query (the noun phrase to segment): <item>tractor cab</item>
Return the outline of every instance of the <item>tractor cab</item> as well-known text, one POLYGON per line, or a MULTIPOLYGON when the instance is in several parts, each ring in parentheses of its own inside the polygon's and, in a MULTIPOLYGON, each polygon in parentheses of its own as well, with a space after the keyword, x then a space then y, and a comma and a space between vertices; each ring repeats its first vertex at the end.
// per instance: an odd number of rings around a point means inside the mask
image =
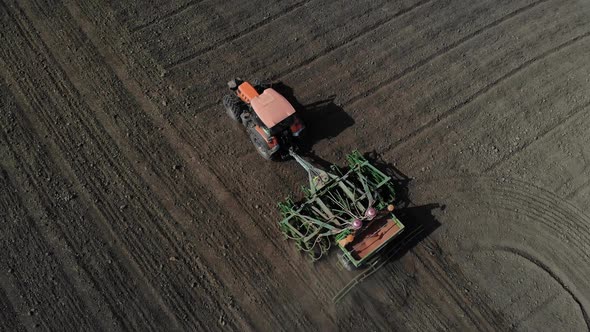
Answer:
POLYGON ((251 106, 259 126, 261 126, 271 136, 280 135, 286 131, 297 137, 303 128, 303 124, 296 115, 295 109, 285 98, 272 88, 267 88, 262 93, 251 100, 251 106))
POLYGON ((252 108, 258 117, 267 128, 271 129, 276 125, 291 117, 295 112, 295 110, 291 104, 281 95, 272 88, 268 88, 259 95, 253 98, 250 103, 252 108))
POLYGON ((281 151, 286 151, 293 146, 293 137, 298 137, 302 132, 305 126, 295 113, 296 111, 286 98, 270 87, 270 84, 266 84, 256 81, 252 83, 235 79, 227 83, 230 89, 235 93, 224 96, 223 103, 229 116, 236 121, 241 122, 246 128, 252 142, 261 156, 267 159, 271 159, 281 151))

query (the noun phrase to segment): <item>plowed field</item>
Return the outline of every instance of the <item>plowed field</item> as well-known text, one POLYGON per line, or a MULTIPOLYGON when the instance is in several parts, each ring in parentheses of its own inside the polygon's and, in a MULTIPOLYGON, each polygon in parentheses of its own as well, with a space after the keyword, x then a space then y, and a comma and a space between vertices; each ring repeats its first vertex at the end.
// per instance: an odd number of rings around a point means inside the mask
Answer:
POLYGON ((0 0, 0 330, 306 330, 530 330, 569 331, 590 329, 590 5, 586 0, 441 0, 351 1, 341 0, 229 1, 0 0), (341 269, 334 257, 312 264, 278 231, 276 202, 306 183, 306 173, 294 162, 266 162, 256 154, 244 130, 227 118, 220 103, 228 80, 233 78, 269 78, 282 83, 289 98, 306 113, 313 153, 327 163, 344 164, 344 155, 353 150, 379 153, 381 160, 411 178, 407 192, 416 212, 406 222, 436 221, 437 228, 358 286, 337 305, 331 299, 354 275, 341 269))

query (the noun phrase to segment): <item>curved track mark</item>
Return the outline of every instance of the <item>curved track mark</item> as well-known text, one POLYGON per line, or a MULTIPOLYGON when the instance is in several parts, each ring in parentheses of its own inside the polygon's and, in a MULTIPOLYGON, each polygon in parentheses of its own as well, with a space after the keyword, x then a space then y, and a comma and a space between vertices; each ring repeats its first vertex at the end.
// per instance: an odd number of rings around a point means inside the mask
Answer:
POLYGON ((507 246, 493 246, 491 250, 503 251, 520 257, 530 262, 545 272, 555 280, 571 297, 576 303, 579 307, 584 319, 588 329, 590 330, 590 317, 586 309, 582 303, 579 295, 575 294, 571 287, 566 284, 562 279, 545 264, 540 260, 531 255, 523 250, 507 246))
MULTIPOLYGON (((544 137, 549 134, 556 129, 561 127, 564 124, 572 120, 573 117, 577 115, 586 110, 590 105, 590 101, 575 108, 571 111, 567 113, 562 121, 559 121, 552 126, 547 127, 546 129, 539 133, 538 138, 544 137)), ((514 150, 510 153, 493 163, 483 170, 483 174, 491 171, 499 166, 509 160, 517 154, 526 149, 533 144, 539 140, 537 139, 529 141, 525 144, 514 150)))
MULTIPOLYGON (((516 179, 510 179, 510 182, 514 183, 518 183, 518 187, 517 185, 513 186, 518 190, 524 186, 532 189, 538 193, 544 195, 546 200, 544 203, 547 206, 551 206, 555 205, 555 201, 557 200, 565 206, 572 210, 569 213, 574 216, 577 216, 578 219, 590 225, 590 217, 585 212, 575 205, 568 201, 561 198, 557 196, 553 193, 545 189, 524 181, 516 179)), ((491 179, 493 177, 488 177, 491 179)))
MULTIPOLYGON (((570 202, 557 196, 553 193, 545 189, 528 182, 513 178, 506 178, 506 182, 502 183, 504 191, 510 191, 517 195, 524 197, 523 201, 537 201, 538 208, 547 207, 552 207, 546 211, 555 211, 559 210, 563 216, 569 216, 574 219, 576 219, 581 223, 590 225, 590 216, 578 207, 570 202), (556 208, 562 206, 567 208, 556 208)), ((471 183, 480 184, 484 188, 498 187, 498 178, 488 175, 464 174, 466 175, 458 175, 442 178, 422 178, 421 183, 432 183, 446 181, 471 181, 471 183)))
MULTIPOLYGON (((515 212, 514 208, 519 208, 518 213, 540 222, 549 227, 558 227, 554 220, 571 221, 569 228, 576 224, 587 225, 590 221, 589 217, 573 205, 544 189, 520 180, 509 181, 500 185, 496 179, 489 176, 460 175, 452 177, 422 180, 422 182, 445 182, 449 181, 460 185, 462 191, 468 193, 475 189, 484 198, 490 195, 496 196, 502 200, 501 204, 494 203, 495 208, 505 207, 508 211, 515 212), (488 189, 483 192, 477 190, 481 187, 488 189), (511 203, 511 207, 506 207, 506 203, 511 203), (480 185, 473 186, 469 182, 480 185)), ((572 298, 580 308, 585 323, 590 327, 590 317, 587 310, 587 299, 562 278, 545 263, 521 249, 514 248, 507 246, 498 246, 492 245, 490 250, 502 250, 519 256, 531 262, 549 274, 572 298)), ((571 228, 576 229, 575 234, 571 239, 574 247, 575 242, 587 244, 588 232, 582 232, 577 228, 571 228)), ((579 250, 581 256, 589 257, 583 250, 579 250)), ((556 233, 563 230, 563 226, 559 229, 554 229, 556 233)))
MULTIPOLYGON (((503 200, 502 204, 498 206, 494 205, 494 209, 501 210, 521 216, 525 216, 549 229, 556 234, 563 234, 565 223, 569 221, 568 216, 575 217, 571 215, 565 214, 563 210, 546 208, 547 204, 541 204, 540 200, 536 200, 529 196, 525 196, 513 191, 513 192, 494 193, 494 197, 503 200)), ((569 241, 574 242, 579 246, 588 242, 588 232, 583 233, 581 232, 569 231, 566 233, 569 241)), ((590 258, 585 250, 577 252, 586 259, 590 258)), ((576 229, 576 225, 569 223, 566 228, 572 229, 576 229)))

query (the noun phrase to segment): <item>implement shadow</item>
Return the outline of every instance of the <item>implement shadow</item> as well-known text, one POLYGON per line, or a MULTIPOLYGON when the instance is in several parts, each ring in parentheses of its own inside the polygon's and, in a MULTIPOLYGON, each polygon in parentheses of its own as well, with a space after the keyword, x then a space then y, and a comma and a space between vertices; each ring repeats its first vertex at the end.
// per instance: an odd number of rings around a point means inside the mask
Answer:
MULTIPOLYGON (((382 155, 375 151, 372 151, 363 155, 373 165, 392 178, 392 182, 396 193, 395 208, 394 213, 402 222, 406 227, 406 232, 410 233, 417 228, 422 228, 421 235, 415 238, 422 240, 428 236, 441 225, 437 218, 433 213, 436 210, 444 211, 447 207, 443 204, 437 203, 433 203, 422 205, 417 205, 411 201, 409 188, 412 178, 407 176, 394 165, 384 160, 382 155)), ((408 247, 403 250, 404 253, 413 248, 417 242, 413 241, 408 243, 408 247)))
POLYGON ((396 192, 395 207, 394 214, 405 226, 404 232, 397 238, 385 247, 374 261, 368 263, 366 268, 361 268, 345 287, 334 296, 333 301, 337 303, 341 300, 356 286, 383 267, 399 259, 415 247, 437 229, 441 225, 434 213, 437 209, 442 211, 447 207, 443 204, 433 203, 422 205, 416 205, 411 201, 409 193, 409 185, 412 179, 404 174, 395 165, 385 162, 381 155, 374 151, 363 155, 368 161, 380 170, 392 178, 392 182, 396 192))

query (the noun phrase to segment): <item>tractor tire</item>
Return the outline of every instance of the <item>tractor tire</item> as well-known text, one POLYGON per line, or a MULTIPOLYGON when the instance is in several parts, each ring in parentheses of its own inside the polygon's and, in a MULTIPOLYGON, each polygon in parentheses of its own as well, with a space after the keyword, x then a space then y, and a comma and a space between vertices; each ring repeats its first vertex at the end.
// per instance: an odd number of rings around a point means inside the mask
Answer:
POLYGON ((337 253, 337 257, 340 264, 348 271, 352 271, 356 270, 356 268, 352 262, 350 260, 342 251, 338 251, 337 253))
POLYGON ((241 122, 241 114, 243 110, 241 106, 241 100, 237 96, 232 94, 228 94, 223 97, 222 102, 227 114, 233 121, 237 122, 241 122))
POLYGON ((265 139, 258 133, 254 127, 248 127, 247 129, 250 139, 260 156, 267 160, 271 160, 273 156, 269 149, 265 139))

